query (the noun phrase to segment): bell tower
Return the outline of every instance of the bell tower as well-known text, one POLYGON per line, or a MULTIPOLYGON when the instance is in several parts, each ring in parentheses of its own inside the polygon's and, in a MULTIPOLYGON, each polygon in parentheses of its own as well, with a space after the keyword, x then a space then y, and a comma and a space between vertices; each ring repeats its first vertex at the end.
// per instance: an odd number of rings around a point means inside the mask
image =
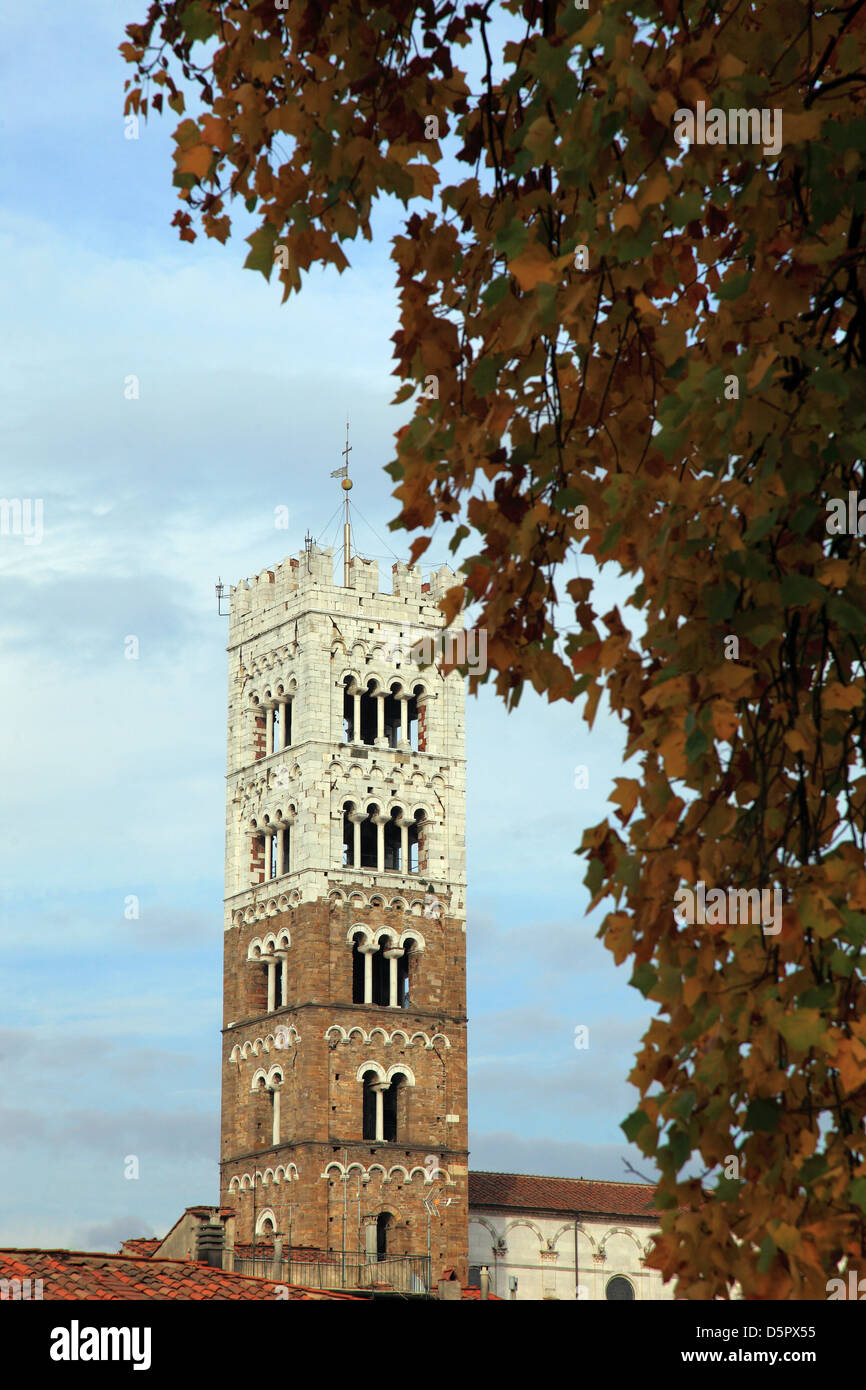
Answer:
POLYGON ((465 868, 465 699, 463 678, 429 663, 444 627, 438 601, 456 579, 446 566, 424 583, 420 569, 394 564, 391 593, 379 593, 377 562, 345 557, 342 586, 334 583, 334 553, 313 546, 230 591, 221 1148, 221 1201, 236 1210, 238 1243, 277 1237, 283 1246, 331 1252, 343 1269, 379 1267, 382 1283, 417 1289, 450 1265, 465 1285, 468 1275, 465 868))

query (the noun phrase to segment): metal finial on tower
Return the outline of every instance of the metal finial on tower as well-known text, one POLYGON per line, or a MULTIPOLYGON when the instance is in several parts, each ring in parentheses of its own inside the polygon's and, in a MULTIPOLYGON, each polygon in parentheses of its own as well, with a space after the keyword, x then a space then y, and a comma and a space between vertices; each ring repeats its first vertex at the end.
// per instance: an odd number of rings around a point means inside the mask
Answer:
POLYGON ((349 492, 353 485, 351 480, 348 476, 348 469, 349 465, 348 456, 351 451, 351 447, 349 443, 349 419, 347 414, 346 439, 346 446, 342 452, 345 459, 344 465, 331 473, 331 477, 339 477, 345 494, 344 535, 344 587, 350 587, 351 533, 349 515, 349 492))

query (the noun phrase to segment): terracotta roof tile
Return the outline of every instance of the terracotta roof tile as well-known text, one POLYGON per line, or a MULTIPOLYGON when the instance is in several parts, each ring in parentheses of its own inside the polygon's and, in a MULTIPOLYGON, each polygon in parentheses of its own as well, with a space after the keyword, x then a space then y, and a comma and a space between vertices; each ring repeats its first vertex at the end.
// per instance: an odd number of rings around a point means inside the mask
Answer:
POLYGON ((504 1207, 585 1215, 649 1217, 658 1220, 658 1214, 653 1205, 654 1186, 650 1184, 617 1182, 477 1171, 469 1171, 469 1207, 504 1207))
POLYGON ((135 1256, 146 1256, 152 1254, 162 1242, 159 1238, 132 1238, 122 1243, 120 1253, 135 1256))
POLYGON ((276 1288, 287 1289, 289 1300, 324 1299, 348 1299, 358 1301, 353 1295, 283 1284, 253 1276, 224 1272, 202 1264, 174 1259, 52 1250, 0 1250, 0 1279, 42 1279, 42 1300, 161 1300, 180 1299, 251 1300, 274 1301, 276 1288))

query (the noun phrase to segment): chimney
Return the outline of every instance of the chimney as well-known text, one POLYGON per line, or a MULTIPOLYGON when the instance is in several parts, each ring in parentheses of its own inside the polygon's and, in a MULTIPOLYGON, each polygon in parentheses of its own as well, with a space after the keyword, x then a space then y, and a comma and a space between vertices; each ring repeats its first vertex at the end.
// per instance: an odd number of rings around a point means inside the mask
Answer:
POLYGON ((275 1232, 273 1244, 273 1267, 272 1272, 274 1280, 280 1280, 282 1272, 282 1262, 283 1238, 281 1234, 275 1232))
POLYGON ((489 1270, 487 1266, 483 1266, 480 1271, 480 1298, 483 1300, 489 1300, 489 1287, 490 1283, 489 1270))
POLYGON ((438 1299, 443 1300, 462 1300, 462 1290, 455 1271, 450 1268, 443 1271, 443 1276, 438 1282, 438 1299))
POLYGON ((235 1267, 236 1216, 232 1213, 224 1218, 225 1241, 224 1248, 224 1259, 223 1266, 226 1271, 233 1272, 235 1267))
POLYGON ((222 1268, 223 1243, 224 1233, 222 1223, 218 1216, 205 1223, 200 1224, 196 1233, 196 1260, 214 1268, 222 1268))

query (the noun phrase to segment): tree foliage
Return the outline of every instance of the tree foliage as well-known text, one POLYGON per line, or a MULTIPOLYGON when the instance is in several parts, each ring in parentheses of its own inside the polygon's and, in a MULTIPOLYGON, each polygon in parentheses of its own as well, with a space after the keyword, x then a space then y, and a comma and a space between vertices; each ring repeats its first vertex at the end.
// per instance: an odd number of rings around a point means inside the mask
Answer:
POLYGON ((526 681, 553 699, 577 700, 590 727, 603 692, 625 724, 631 775, 616 778, 612 816, 583 835, 592 903, 611 902, 601 933, 617 962, 632 961, 634 986, 658 1006, 631 1074, 641 1099, 623 1129, 660 1167, 661 1234, 651 1261, 685 1298, 729 1297, 821 1299, 841 1263, 863 1261, 866 1214, 866 1028, 863 955, 866 933, 864 648, 866 644, 866 573, 861 535, 827 527, 829 501, 860 494, 866 438, 866 299, 864 293, 866 0, 589 0, 588 10, 571 3, 336 0, 333 4, 181 0, 153 4, 121 49, 134 68, 126 111, 174 109, 179 235, 228 238, 232 198, 260 216, 245 265, 281 280, 285 300, 313 264, 347 267, 346 243, 367 237, 376 196, 396 194, 408 211, 392 251, 401 306, 395 349, 398 401, 415 400, 389 469, 416 560, 438 521, 474 550, 447 610, 477 602, 498 691, 512 704, 526 681), (672 914, 678 888, 697 885, 781 889, 785 911, 778 935, 753 924, 688 925, 672 914), (780 111, 784 135, 777 155, 757 143, 676 144, 675 112, 708 108, 780 111), (575 550, 630 580, 635 635, 616 608, 599 615, 590 578, 564 579, 563 561, 575 550), (442 187, 437 168, 449 147, 466 175, 442 187), (483 74, 474 92, 460 64, 470 44, 483 74), (203 114, 186 117, 182 77, 197 88, 203 114), (703 1180, 679 1177, 697 1158, 703 1180))

